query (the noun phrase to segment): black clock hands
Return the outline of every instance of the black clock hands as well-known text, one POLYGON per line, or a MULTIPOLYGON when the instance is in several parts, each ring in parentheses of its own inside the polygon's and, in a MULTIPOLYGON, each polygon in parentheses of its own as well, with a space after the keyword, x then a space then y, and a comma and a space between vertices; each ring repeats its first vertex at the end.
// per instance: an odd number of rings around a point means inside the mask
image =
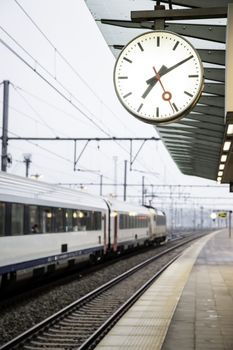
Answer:
MULTIPOLYGON (((168 68, 164 66, 161 66, 165 68, 164 69, 160 74, 160 70, 159 72, 160 76, 161 77, 174 69, 186 62, 192 58, 193 58, 193 55, 190 56, 183 60, 168 68)), ((153 75, 153 77, 147 80, 147 84, 150 84, 156 79, 153 75)))
MULTIPOLYGON (((146 81, 149 86, 147 88, 141 97, 145 99, 149 93, 158 81, 159 80, 155 77, 157 76, 153 76, 152 78, 147 81, 146 81)), ((160 77, 165 74, 166 74, 167 70, 167 67, 163 65, 160 69, 158 73, 160 77)))

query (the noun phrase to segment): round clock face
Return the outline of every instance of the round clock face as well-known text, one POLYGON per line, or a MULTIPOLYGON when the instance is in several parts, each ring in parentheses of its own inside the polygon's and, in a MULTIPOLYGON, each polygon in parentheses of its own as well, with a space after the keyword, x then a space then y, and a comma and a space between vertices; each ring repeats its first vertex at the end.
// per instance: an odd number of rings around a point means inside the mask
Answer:
POLYGON ((197 102, 201 94, 203 86, 203 65, 197 52, 189 42, 182 37, 174 33, 166 31, 154 31, 139 36, 135 38, 128 44, 124 48, 117 59, 114 70, 114 83, 116 92, 120 101, 127 110, 142 121, 153 124, 166 123, 171 122, 184 116, 192 109, 197 102))

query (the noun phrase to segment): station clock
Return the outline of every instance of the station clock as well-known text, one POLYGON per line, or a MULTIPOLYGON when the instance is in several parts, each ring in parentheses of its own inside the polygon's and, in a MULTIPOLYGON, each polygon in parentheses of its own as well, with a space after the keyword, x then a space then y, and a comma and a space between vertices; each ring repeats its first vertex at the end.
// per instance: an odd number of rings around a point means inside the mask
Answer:
POLYGON ((117 96, 122 104, 129 112, 142 121, 153 124, 169 123, 181 118, 190 112, 197 102, 202 92, 204 79, 203 78, 203 66, 197 50, 183 37, 175 33, 167 31, 156 30, 138 36, 128 43, 121 52, 116 62, 114 69, 114 84, 117 96))

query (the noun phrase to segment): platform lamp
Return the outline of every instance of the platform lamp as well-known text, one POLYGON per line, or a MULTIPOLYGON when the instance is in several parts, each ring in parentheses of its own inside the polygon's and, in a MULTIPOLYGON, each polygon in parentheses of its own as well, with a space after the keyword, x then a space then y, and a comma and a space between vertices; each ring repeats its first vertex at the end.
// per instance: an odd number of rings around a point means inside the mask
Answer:
POLYGON ((230 184, 233 180, 233 164, 232 160, 233 160, 232 156, 233 146, 233 112, 227 112, 226 120, 225 131, 221 153, 220 161, 219 164, 217 181, 220 183, 225 183, 230 182, 230 184))

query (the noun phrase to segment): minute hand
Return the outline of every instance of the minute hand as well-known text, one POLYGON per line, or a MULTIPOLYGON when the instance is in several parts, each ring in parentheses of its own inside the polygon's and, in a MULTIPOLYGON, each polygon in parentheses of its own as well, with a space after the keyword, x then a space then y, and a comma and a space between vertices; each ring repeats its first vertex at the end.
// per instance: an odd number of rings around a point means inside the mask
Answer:
MULTIPOLYGON (((161 77, 174 69, 186 62, 192 58, 193 58, 193 55, 190 56, 183 60, 170 67, 165 69, 161 72, 160 77, 161 77)), ((155 76, 151 78, 146 81, 147 84, 151 84, 155 79, 155 76)))

